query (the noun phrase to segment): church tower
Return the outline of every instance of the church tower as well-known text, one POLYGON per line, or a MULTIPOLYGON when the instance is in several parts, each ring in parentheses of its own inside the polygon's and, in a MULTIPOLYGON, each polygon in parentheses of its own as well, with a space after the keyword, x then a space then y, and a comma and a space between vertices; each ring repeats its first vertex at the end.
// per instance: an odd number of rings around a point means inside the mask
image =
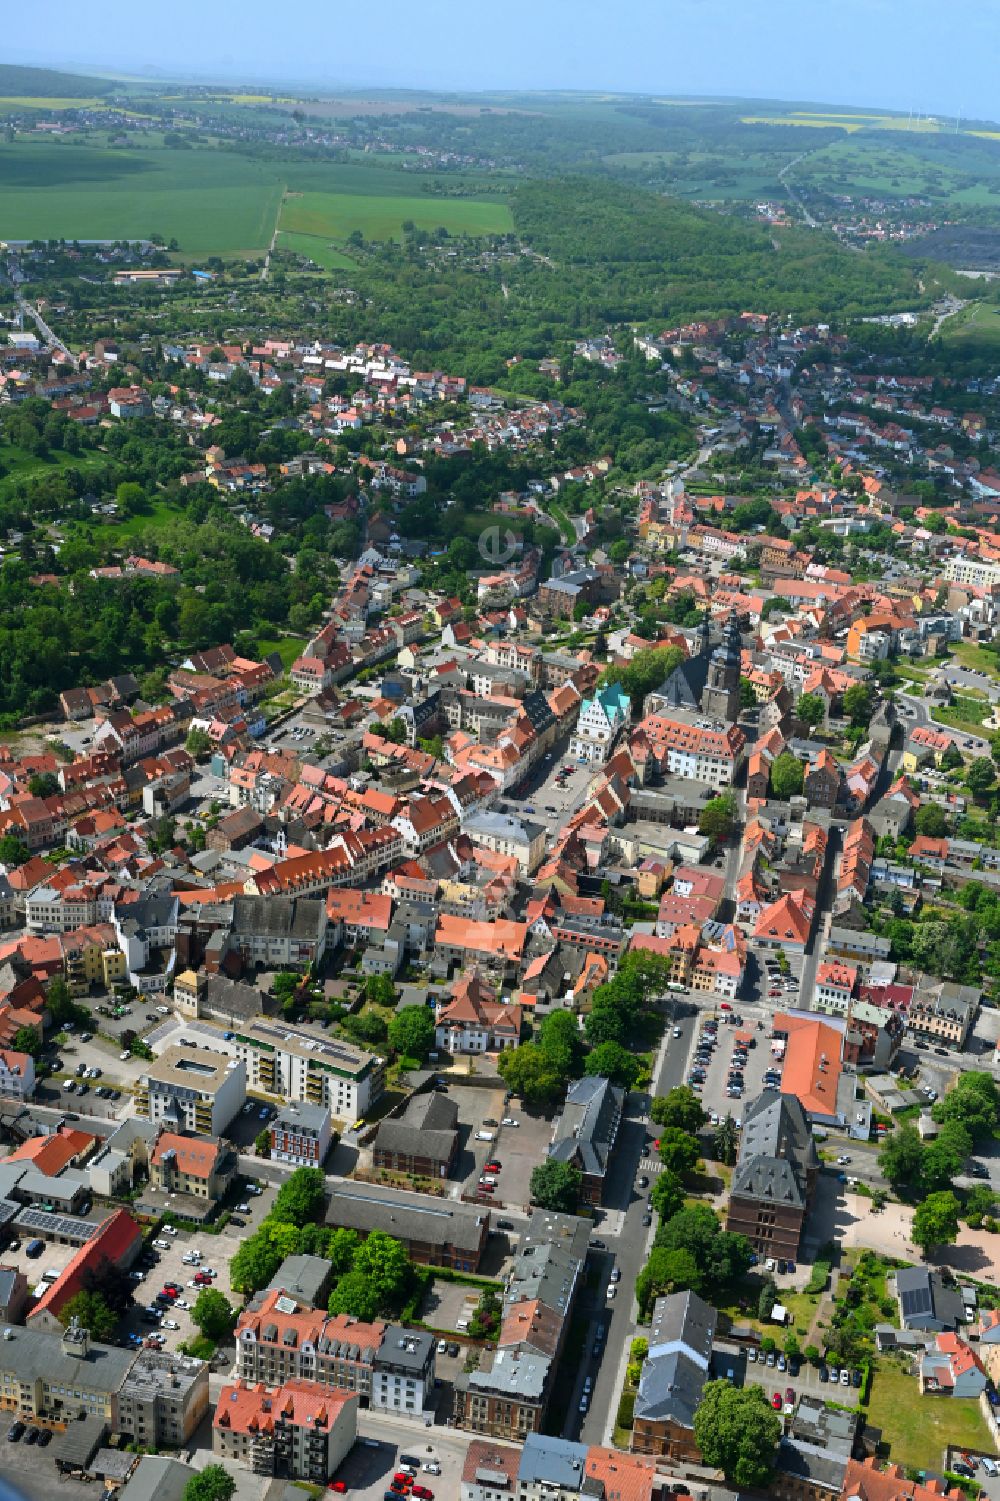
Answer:
POLYGON ((730 614, 723 629, 721 642, 711 654, 706 683, 701 700, 701 710, 713 718, 735 723, 740 713, 741 637, 735 609, 730 614))

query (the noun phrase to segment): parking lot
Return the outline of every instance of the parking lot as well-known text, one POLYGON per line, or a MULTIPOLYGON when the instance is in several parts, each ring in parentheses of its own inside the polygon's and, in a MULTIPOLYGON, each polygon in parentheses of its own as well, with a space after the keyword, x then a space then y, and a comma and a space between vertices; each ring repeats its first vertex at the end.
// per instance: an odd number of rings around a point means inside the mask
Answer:
MULTIPOLYGON (((496 1176, 495 1198, 502 1204, 514 1208, 527 1208, 530 1201, 530 1180, 533 1169, 543 1161, 552 1134, 552 1123, 544 1118, 527 1114, 516 1099, 511 1099, 504 1107, 502 1093, 491 1094, 495 1110, 486 1112, 478 1128, 494 1132, 494 1143, 481 1142, 473 1135, 467 1143, 462 1162, 470 1150, 474 1152, 476 1166, 467 1174, 464 1189, 472 1192, 487 1161, 498 1160, 502 1165, 496 1176), (502 1125, 504 1119, 516 1121, 517 1125, 502 1125), (486 1124, 486 1120, 495 1120, 500 1123, 497 1127, 486 1124)), ((453 1098, 469 1092, 465 1090, 452 1090, 453 1098)))
POLYGON ((164 1349, 172 1350, 197 1333, 190 1316, 191 1309, 181 1306, 187 1302, 192 1308, 200 1289, 189 1286, 199 1270, 213 1268, 217 1274, 210 1284, 238 1306, 243 1299, 233 1293, 229 1278, 229 1264, 243 1240, 256 1229, 273 1202, 275 1189, 265 1183, 260 1195, 249 1194, 245 1201, 249 1208, 241 1217, 247 1222, 243 1227, 229 1224, 216 1234, 195 1230, 179 1229, 172 1235, 165 1229, 158 1234, 151 1248, 157 1258, 155 1265, 146 1272, 142 1280, 134 1280, 135 1307, 122 1325, 122 1333, 145 1336, 158 1331, 164 1335, 164 1349), (142 1309, 152 1304, 167 1282, 175 1282, 182 1289, 173 1309, 165 1311, 164 1318, 180 1325, 175 1331, 143 1320, 142 1309), (186 1263, 183 1256, 196 1250, 202 1253, 199 1264, 186 1263))
POLYGON ((72 1245, 46 1242, 42 1253, 36 1258, 28 1257, 26 1248, 32 1239, 36 1238, 30 1230, 15 1226, 19 1248, 15 1250, 8 1247, 2 1254, 3 1265, 8 1268, 15 1267, 27 1277, 29 1289, 35 1289, 46 1272, 53 1272, 59 1276, 78 1249, 72 1245))
POLYGON ((846 1386, 840 1381, 822 1380, 820 1369, 800 1360, 794 1374, 786 1360, 786 1369, 782 1371, 779 1363, 786 1358, 779 1352, 785 1332, 778 1326, 769 1332, 779 1348, 767 1357, 753 1346, 754 1360, 750 1359, 750 1350, 733 1345, 717 1346, 713 1354, 714 1371, 718 1377, 726 1377, 731 1369, 735 1384, 739 1386, 761 1386, 769 1398, 777 1391, 784 1399, 787 1388, 792 1388, 796 1398, 808 1395, 850 1406, 856 1404, 858 1388, 850 1381, 846 1386))
MULTIPOLYGON (((728 1114, 737 1119, 742 1119, 743 1101, 753 1101, 762 1090, 764 1072, 770 1068, 781 1069, 772 1056, 767 1033, 758 1030, 755 1024, 740 1025, 730 1021, 736 1012, 720 1013, 716 1033, 717 1040, 707 1061, 693 1066, 704 1070, 700 1094, 704 1110, 721 1118, 728 1114), (752 1040, 746 1061, 742 1066, 743 1092, 742 1097, 731 1097, 728 1092, 728 1078, 733 1061, 735 1034, 749 1032, 752 1040)), ((692 1048, 693 1061, 699 1046, 699 1038, 706 1032, 703 1020, 692 1048)))
POLYGON ((582 804, 588 787, 596 774, 596 767, 576 764, 568 755, 568 742, 552 753, 552 759, 544 761, 541 766, 516 793, 508 794, 503 803, 514 815, 523 815, 543 825, 553 834, 562 826, 569 814, 582 804), (558 780, 564 766, 572 767, 559 786, 558 780))
POLYGON ((337 1478, 345 1481, 350 1496, 365 1501, 380 1501, 404 1456, 420 1461, 421 1470, 416 1483, 425 1486, 435 1501, 450 1501, 459 1496, 467 1437, 438 1429, 431 1432, 417 1424, 407 1425, 386 1419, 380 1414, 361 1413, 359 1421, 359 1439, 337 1472, 337 1478))

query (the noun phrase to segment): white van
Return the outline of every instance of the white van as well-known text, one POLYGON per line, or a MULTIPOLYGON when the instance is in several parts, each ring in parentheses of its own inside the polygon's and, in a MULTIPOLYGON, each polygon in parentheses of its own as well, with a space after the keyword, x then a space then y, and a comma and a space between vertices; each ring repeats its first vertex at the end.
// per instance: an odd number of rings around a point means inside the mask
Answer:
POLYGON ((492 1143, 495 1139, 494 1133, 487 1130, 479 1130, 476 1135, 476 1139, 478 1140, 492 1143))
POLYGON ((466 1331, 469 1326, 469 1320, 463 1317, 456 1320, 456 1329, 460 1331, 466 1331))

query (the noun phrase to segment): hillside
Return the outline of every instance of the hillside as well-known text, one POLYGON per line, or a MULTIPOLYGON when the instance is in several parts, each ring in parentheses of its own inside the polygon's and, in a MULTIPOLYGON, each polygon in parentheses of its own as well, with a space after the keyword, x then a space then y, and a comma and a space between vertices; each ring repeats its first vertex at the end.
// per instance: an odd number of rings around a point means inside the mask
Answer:
POLYGON ((54 99, 91 98, 111 92, 113 85, 109 80, 66 73, 53 70, 0 63, 0 98, 23 98, 54 99))
POLYGON ((918 265, 890 252, 847 250, 831 236, 795 229, 777 231, 614 182, 580 178, 524 183, 511 198, 517 229, 534 249, 552 261, 551 279, 597 302, 608 321, 730 314, 751 308, 767 312, 784 311, 802 319, 858 316, 921 304, 918 265))

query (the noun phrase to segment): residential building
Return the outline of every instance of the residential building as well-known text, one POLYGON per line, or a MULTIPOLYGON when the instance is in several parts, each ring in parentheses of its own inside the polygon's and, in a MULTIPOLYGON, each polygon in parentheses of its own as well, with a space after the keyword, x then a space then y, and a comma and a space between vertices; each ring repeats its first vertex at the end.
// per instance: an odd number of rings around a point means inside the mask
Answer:
POLYGON ((450 999, 439 1003, 436 1013, 435 1043, 438 1049, 453 1054, 499 1051, 519 1045, 522 1024, 522 1010, 519 1004, 495 1000, 496 990, 485 983, 476 973, 461 976, 453 985, 450 999))
POLYGON ((528 820, 514 817, 484 809, 465 816, 462 821, 463 832, 476 844, 495 853, 514 857, 523 876, 528 876, 534 873, 544 857, 546 832, 544 825, 528 820))
POLYGON ((146 1448, 177 1447, 190 1441, 208 1411, 209 1403, 209 1367, 207 1362, 169 1352, 145 1350, 140 1351, 126 1377, 120 1393, 118 1427, 133 1442, 146 1448))
POLYGON ((384 1060, 341 1039, 330 1037, 321 1030, 260 1018, 236 1030, 231 1046, 246 1068, 248 1088, 285 1100, 325 1106, 335 1121, 354 1125, 384 1093, 384 1060))
POLYGON ((717 1321, 716 1311, 693 1292, 689 1291, 658 1298, 654 1305, 647 1358, 642 1364, 639 1389, 635 1403, 631 1447, 634 1453, 653 1455, 674 1464, 701 1463, 701 1456, 694 1439, 694 1418, 708 1374, 717 1321))
POLYGON ((478 1268, 488 1236, 490 1216, 488 1211, 452 1200, 384 1188, 353 1181, 334 1184, 328 1200, 325 1220, 328 1225, 356 1230, 363 1238, 376 1229, 397 1238, 407 1247, 410 1258, 422 1264, 452 1267, 457 1270, 475 1272, 478 1268))
POLYGON ((270 1124, 271 1159, 301 1166, 322 1166, 330 1146, 332 1135, 330 1108, 324 1104, 314 1104, 304 1101, 293 1101, 284 1105, 270 1124))
POLYGON ((577 1166, 582 1174, 581 1197, 586 1204, 597 1205, 601 1203, 605 1183, 621 1120, 626 1092, 611 1084, 607 1078, 586 1076, 570 1084, 562 1112, 556 1120, 547 1154, 548 1159, 577 1166))
POLYGON ((850 1459, 847 1463, 841 1501, 963 1501, 964 1493, 959 1487, 948 1487, 944 1481, 929 1477, 926 1482, 912 1479, 900 1464, 892 1464, 881 1470, 876 1457, 868 1457, 863 1460, 850 1459))
POLYGON ((300 1479, 323 1487, 356 1442, 358 1395, 305 1380, 293 1380, 270 1392, 262 1383, 251 1386, 241 1380, 222 1387, 213 1420, 213 1452, 221 1458, 232 1460, 259 1475, 300 1479))
POLYGON ((696 711, 675 709, 668 713, 648 714, 637 727, 637 732, 642 732, 669 774, 705 783, 714 788, 723 788, 732 784, 744 757, 746 738, 742 729, 734 723, 708 720, 696 711))
POLYGON ((795 1097, 785 1097, 773 1090, 766 1090, 745 1109, 739 1156, 732 1180, 726 1229, 746 1235, 759 1256, 797 1258, 802 1230, 818 1174, 819 1160, 813 1136, 802 1106, 795 1097))
POLYGON ((237 1155, 228 1143, 199 1136, 184 1136, 167 1131, 161 1131, 149 1159, 150 1181, 153 1186, 175 1195, 189 1195, 214 1201, 222 1200, 237 1172, 237 1155))
POLYGON ((242 1060, 205 1048, 190 1048, 174 1045, 167 1048, 138 1080, 135 1097, 136 1114, 157 1124, 162 1122, 183 1132, 218 1138, 242 1108, 246 1098, 246 1069, 242 1060))
POLYGON ((942 1043, 959 1052, 964 1048, 978 1011, 982 993, 976 988, 948 981, 925 980, 920 988, 914 991, 907 1013, 908 1031, 918 1038, 925 1038, 935 1043, 942 1043))
POLYGON ((14 1049, 2 1048, 0 1052, 0 1096, 9 1099, 28 1100, 32 1098, 35 1088, 35 1072, 34 1061, 31 1055, 14 1049))
POLYGON ((539 1432, 550 1394, 554 1365, 552 1358, 529 1349, 485 1349, 475 1370, 460 1372, 454 1383, 454 1416, 456 1425, 474 1432, 523 1443, 528 1435, 539 1432))
POLYGON ((428 1331, 406 1329, 400 1325, 390 1325, 386 1330, 372 1371, 371 1408, 391 1414, 416 1415, 423 1412, 428 1394, 434 1391, 435 1339, 428 1331))
POLYGON ((467 1444, 461 1478, 460 1501, 516 1501, 517 1493, 518 1470, 522 1450, 487 1439, 474 1439, 467 1444))
POLYGON ((922 1330, 930 1332, 954 1331, 964 1319, 964 1302, 961 1292, 955 1284, 945 1281, 941 1274, 923 1265, 898 1269, 895 1274, 895 1292, 899 1308, 900 1328, 908 1330, 922 1330))
POLYGON ((817 1009, 846 1016, 856 987, 858 975, 856 966, 837 960, 824 960, 819 963, 816 970, 814 1003, 817 1009))
POLYGON ((933 1344, 928 1346, 920 1362, 920 1389, 923 1396, 979 1397, 986 1387, 988 1378, 978 1355, 967 1341, 950 1331, 936 1333, 933 1344))

